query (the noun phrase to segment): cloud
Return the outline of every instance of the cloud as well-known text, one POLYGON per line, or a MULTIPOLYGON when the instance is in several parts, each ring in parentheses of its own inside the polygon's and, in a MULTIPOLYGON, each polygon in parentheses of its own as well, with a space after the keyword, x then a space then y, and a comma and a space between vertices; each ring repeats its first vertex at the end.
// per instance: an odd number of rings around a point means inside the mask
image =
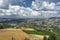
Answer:
POLYGON ((55 3, 51 3, 49 4, 48 2, 44 1, 42 5, 44 6, 42 7, 45 7, 47 9, 55 9, 55 3))
POLYGON ((56 7, 55 7, 57 11, 60 11, 60 2, 57 2, 56 5, 56 7))
POLYGON ((43 18, 55 17, 56 16, 58 12, 56 11, 40 11, 42 15, 43 18))
POLYGON ((60 2, 59 2, 55 5, 60 6, 60 2))
POLYGON ((10 2, 22 2, 26 0, 24 0, 10 0, 10 2))
POLYGON ((55 6, 56 4, 52 2, 53 3, 50 3, 46 1, 43 1, 41 4, 38 0, 38 2, 34 1, 32 3, 32 7, 36 10, 40 10, 45 8, 51 10, 55 10, 55 6))
POLYGON ((9 9, 7 10, 5 9, 1 9, 2 11, 0 16, 7 17, 8 16, 18 18, 16 17, 21 18, 46 18, 51 17, 57 15, 57 11, 42 11, 44 10, 37 11, 30 8, 29 7, 25 8, 26 7, 15 5, 17 6, 9 5, 9 9))
POLYGON ((8 10, 4 9, 1 9, 2 13, 1 11, 2 14, 0 16, 7 17, 8 16, 12 17, 14 14, 16 18, 17 17, 22 18, 20 17, 25 18, 31 18, 38 17, 39 14, 40 16, 39 12, 36 11, 31 9, 32 8, 27 7, 29 8, 24 8, 26 7, 15 5, 17 6, 9 5, 9 9, 8 10))
POLYGON ((36 1, 38 0, 36 0, 32 2, 32 9, 37 11, 40 15, 41 13, 40 17, 45 18, 53 17, 57 17, 58 15, 58 11, 60 11, 60 5, 59 6, 56 5, 58 4, 60 3, 58 3, 56 4, 56 3, 52 2, 50 3, 47 1, 41 1, 40 3, 40 0, 36 1))
POLYGON ((2 9, 6 8, 4 9, 8 8, 9 4, 9 0, 0 0, 0 8, 4 8, 2 9))
MULTIPOLYGON (((32 4, 30 5, 32 5, 30 9, 30 7, 26 7, 17 5, 13 5, 9 4, 6 3, 8 1, 4 2, 4 1, 0 3, 4 5, 5 2, 5 4, 6 5, 1 7, 6 7, 4 6, 9 5, 9 8, 7 9, 2 9, 0 6, 0 17, 6 17, 19 18, 47 18, 51 17, 60 16, 58 14, 59 12, 57 11, 60 11, 60 5, 56 5, 60 3, 57 3, 57 4, 53 2, 50 3, 46 1, 39 2, 41 1, 37 0, 39 1, 35 0, 37 1, 32 1, 32 4)), ((16 0, 14 1, 19 1, 20 0, 16 0)), ((14 0, 11 0, 9 1, 13 1, 14 0)))
POLYGON ((3 0, 0 0, 0 5, 4 4, 3 3, 3 0))
POLYGON ((32 9, 39 10, 42 8, 41 5, 41 3, 39 2, 32 1, 32 9))

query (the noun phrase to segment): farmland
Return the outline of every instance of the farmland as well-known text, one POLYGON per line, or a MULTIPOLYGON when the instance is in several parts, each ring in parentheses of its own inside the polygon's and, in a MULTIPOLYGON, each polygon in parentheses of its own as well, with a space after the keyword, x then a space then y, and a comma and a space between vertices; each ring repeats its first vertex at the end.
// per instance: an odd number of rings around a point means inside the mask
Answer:
POLYGON ((24 40, 26 38, 30 38, 29 35, 19 29, 0 29, 0 40, 12 40, 13 37, 13 40, 24 40))

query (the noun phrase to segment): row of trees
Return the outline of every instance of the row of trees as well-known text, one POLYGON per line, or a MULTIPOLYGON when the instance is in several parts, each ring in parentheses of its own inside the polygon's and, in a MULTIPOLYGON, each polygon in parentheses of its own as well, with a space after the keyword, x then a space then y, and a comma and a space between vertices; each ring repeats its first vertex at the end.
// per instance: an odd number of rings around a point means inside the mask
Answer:
POLYGON ((4 23, 0 24, 0 29, 8 28, 12 28, 14 27, 9 24, 2 24, 4 23))
POLYGON ((47 38, 45 35, 43 40, 56 40, 56 35, 54 34, 52 35, 51 35, 47 38))

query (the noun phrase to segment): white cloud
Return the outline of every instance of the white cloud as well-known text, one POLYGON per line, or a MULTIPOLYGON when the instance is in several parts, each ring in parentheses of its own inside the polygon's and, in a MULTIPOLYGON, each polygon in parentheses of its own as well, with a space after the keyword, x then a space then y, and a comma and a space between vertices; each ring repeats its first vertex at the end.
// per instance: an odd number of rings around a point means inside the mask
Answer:
POLYGON ((10 2, 18 2, 16 1, 21 2, 26 1, 24 0, 10 0, 10 2))
POLYGON ((23 16, 28 16, 25 14, 23 14, 23 16))
POLYGON ((0 0, 0 8, 8 8, 9 4, 9 0, 0 0))
POLYGON ((33 7, 37 7, 36 3, 33 1, 32 0, 32 5, 33 7))
POLYGON ((28 7, 29 8, 27 8, 20 6, 16 6, 18 5, 14 6, 10 5, 9 9, 7 10, 1 9, 3 12, 0 16, 6 16, 11 15, 9 16, 13 15, 17 15, 14 17, 23 17, 32 18, 36 18, 34 17, 38 18, 39 16, 39 18, 44 17, 44 18, 53 16, 58 13, 56 12, 58 11, 40 11, 42 10, 38 11, 34 10, 28 7))
POLYGON ((55 5, 60 5, 60 2, 59 2, 55 5))
POLYGON ((4 14, 2 13, 0 13, 0 16, 4 16, 4 14))
POLYGON ((2 10, 3 12, 0 16, 3 14, 3 16, 14 15, 16 15, 20 17, 26 17, 30 18, 31 17, 35 17, 36 15, 36 18, 39 14, 40 16, 39 12, 36 11, 31 9, 32 8, 27 7, 29 8, 27 8, 20 6, 16 5, 16 6, 9 5, 9 9, 7 10, 2 10))
POLYGON ((58 11, 60 11, 60 6, 56 6, 55 9, 58 11))
POLYGON ((39 10, 40 8, 40 3, 39 2, 37 3, 34 1, 32 1, 32 9, 39 10))
POLYGON ((4 4, 3 3, 3 0, 0 0, 0 5, 4 4))
POLYGON ((48 5, 48 9, 55 9, 55 3, 51 3, 48 5))
POLYGON ((25 12, 23 11, 25 10, 20 10, 21 13, 25 12))
POLYGON ((49 5, 48 2, 45 1, 42 3, 43 7, 47 7, 49 5))
POLYGON ((42 19, 43 18, 47 18, 56 16, 58 12, 56 11, 40 11, 42 19))
MULTIPOLYGON (((35 9, 40 15, 41 13, 40 17, 49 17, 58 16, 57 13, 58 15, 58 11, 60 11, 60 5, 59 6, 55 5, 57 4, 55 3, 53 2, 50 3, 46 1, 41 1, 40 3, 40 0, 36 1, 38 0, 36 0, 32 2, 32 6, 33 10, 35 9), (43 10, 42 11, 42 9, 43 9, 43 10)), ((56 3, 58 4, 60 3, 56 3)))
POLYGON ((52 2, 53 3, 46 2, 48 1, 39 2, 40 0, 38 2, 34 1, 32 3, 32 7, 37 10, 40 10, 46 8, 47 9, 49 9, 52 10, 50 9, 55 10, 55 6, 56 4, 52 2))
POLYGON ((38 16, 42 14, 38 14, 40 13, 36 11, 32 11, 32 15, 34 16, 38 16))
POLYGON ((9 9, 7 10, 3 9, 0 9, 1 10, 2 10, 2 14, 1 12, 0 16, 7 16, 5 17, 10 16, 10 17, 16 15, 15 17, 23 17, 21 18, 25 17, 30 18, 36 18, 34 17, 38 18, 37 17, 41 18, 42 17, 43 18, 52 17, 57 15, 58 11, 56 11, 56 10, 60 10, 60 9, 59 9, 60 7, 60 6, 55 6, 57 5, 54 3, 49 3, 45 1, 41 2, 41 5, 39 1, 35 2, 34 0, 32 3, 32 8, 28 7, 26 8, 22 6, 14 5, 16 6, 9 5, 9 9), (43 9, 46 8, 47 10, 48 11, 44 11, 41 9, 43 9), (53 11, 49 11, 52 9, 53 9, 53 11), (58 9, 57 7, 58 7, 59 7, 58 9), (49 9, 50 10, 48 10, 48 9, 49 9))
POLYGON ((42 6, 48 9, 55 9, 55 3, 51 3, 49 4, 48 2, 44 1, 42 5, 44 5, 42 6))
POLYGON ((56 5, 56 7, 55 7, 57 11, 60 11, 60 3, 59 1, 56 5))

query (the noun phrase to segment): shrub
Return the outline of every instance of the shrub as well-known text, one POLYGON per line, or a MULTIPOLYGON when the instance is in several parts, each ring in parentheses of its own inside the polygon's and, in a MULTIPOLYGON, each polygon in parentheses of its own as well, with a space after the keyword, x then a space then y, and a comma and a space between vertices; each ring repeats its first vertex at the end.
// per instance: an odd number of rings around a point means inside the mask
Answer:
POLYGON ((47 40, 47 36, 45 35, 43 39, 43 40, 47 40))
POLYGON ((30 40, 27 38, 23 39, 26 40, 30 40))
POLYGON ((56 40, 56 36, 54 35, 50 35, 48 39, 49 40, 56 40))

